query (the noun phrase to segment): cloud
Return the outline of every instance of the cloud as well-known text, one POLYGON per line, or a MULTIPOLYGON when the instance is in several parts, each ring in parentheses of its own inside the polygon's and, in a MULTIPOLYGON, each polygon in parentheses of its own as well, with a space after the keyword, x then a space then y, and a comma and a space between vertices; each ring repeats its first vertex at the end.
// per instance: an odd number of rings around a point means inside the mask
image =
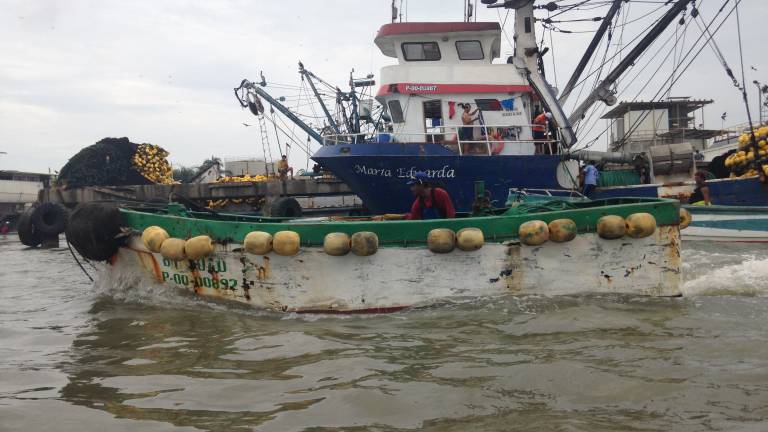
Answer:
MULTIPOLYGON (((41 171, 58 170, 77 150, 107 136, 127 136, 136 142, 151 142, 169 149, 173 163, 194 165, 211 156, 262 155, 257 128, 244 128, 241 123, 255 121, 249 112, 241 110, 231 91, 245 77, 256 81, 261 70, 270 82, 298 86, 297 61, 302 60, 315 74, 344 87, 352 67, 361 76, 393 62, 377 51, 372 41, 379 26, 389 21, 390 0, 324 2, 299 0, 289 3, 270 1, 193 2, 174 0, 159 2, 148 0, 123 1, 69 0, 25 1, 5 0, 0 18, 0 150, 9 154, 0 156, 1 168, 41 171)), ((720 127, 719 114, 729 111, 728 123, 745 120, 738 96, 711 52, 706 49, 671 94, 716 99, 716 105, 704 110, 707 126, 720 127)), ((759 70, 748 72, 747 81, 754 79, 768 82, 768 66, 762 52, 761 20, 768 15, 766 2, 743 2, 741 14, 746 61, 759 70)), ((545 45, 553 47, 558 83, 562 87, 592 34, 544 34, 545 45)), ((461 8, 440 0, 422 0, 406 7, 409 21, 448 21, 461 19, 461 8)), ((738 70, 735 27, 732 22, 716 37, 734 70, 738 70)), ((638 84, 656 70, 659 81, 638 96, 649 100, 673 68, 653 65, 637 78, 638 84)), ((644 20, 626 26, 623 37, 615 33, 613 41, 628 41, 649 22, 644 20)), ((503 20, 507 12, 478 8, 478 20, 503 20)), ((717 9, 713 0, 699 1, 704 18, 709 19, 717 9)), ((678 55, 684 54, 699 31, 690 27, 685 46, 678 44, 678 55)), ((307 166, 306 157, 294 148, 291 160, 298 169, 307 166)), ((595 29, 595 23, 561 24, 568 29, 595 29)), ((631 4, 634 17, 657 4, 631 4)), ((574 12, 574 17, 599 15, 604 9, 574 12)), ((272 86, 270 92, 290 96, 291 91, 272 86)), ((547 76, 554 82, 555 71, 547 60, 547 76)), ((668 52, 669 47, 652 54, 658 60, 668 52)), ((638 88, 628 87, 627 96, 634 97, 638 88)), ((506 40, 501 52, 512 52, 506 40)), ((512 13, 506 22, 511 36, 512 13)), ((603 122, 596 122, 594 128, 603 128, 603 122)))

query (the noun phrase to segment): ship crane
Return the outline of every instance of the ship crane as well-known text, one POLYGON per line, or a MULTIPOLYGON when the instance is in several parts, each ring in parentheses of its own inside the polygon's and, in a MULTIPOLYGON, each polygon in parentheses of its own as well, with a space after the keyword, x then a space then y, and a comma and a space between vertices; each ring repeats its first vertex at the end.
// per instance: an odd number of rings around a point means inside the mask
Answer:
MULTIPOLYGON (((514 31, 515 49, 513 59, 514 64, 527 72, 530 83, 551 112, 556 122, 561 128, 563 146, 570 149, 577 141, 572 125, 582 120, 586 112, 599 100, 610 106, 616 103, 616 98, 611 88, 620 77, 658 37, 692 0, 678 0, 632 50, 622 60, 593 90, 581 104, 567 117, 562 106, 594 52, 609 23, 618 11, 621 0, 615 0, 607 15, 565 88, 559 100, 541 72, 539 60, 542 54, 538 47, 534 32, 534 0, 506 0, 498 4, 496 0, 481 0, 490 8, 500 8, 515 9, 515 26, 514 31)), ((622 162, 630 162, 635 158, 619 153, 606 153, 601 159, 622 162)), ((595 158, 598 152, 588 152, 590 158, 595 158)))

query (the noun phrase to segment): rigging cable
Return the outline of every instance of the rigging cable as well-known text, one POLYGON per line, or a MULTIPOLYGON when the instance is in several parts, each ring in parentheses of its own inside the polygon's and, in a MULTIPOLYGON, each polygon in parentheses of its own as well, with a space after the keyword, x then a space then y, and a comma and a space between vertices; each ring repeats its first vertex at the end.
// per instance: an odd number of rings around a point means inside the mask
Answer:
MULTIPOLYGON (((712 33, 702 33, 692 46, 694 48, 705 34, 710 34, 709 39, 712 39, 717 32, 727 20, 742 0, 736 0, 736 4, 734 6, 722 21, 718 25, 712 33)), ((686 65, 678 76, 674 80, 672 84, 680 79, 682 75, 691 65, 700 52, 708 45, 706 40, 696 52, 691 60, 686 65)), ((625 136, 629 135, 640 126, 639 125, 649 113, 647 111, 638 121, 635 127, 630 130, 625 136)), ((724 7, 721 7, 717 14, 713 18, 707 26, 708 29, 724 9, 724 7)), ((654 96, 651 101, 655 100, 662 92, 663 86, 654 96)), ((688 57, 689 54, 693 53, 693 49, 685 55, 684 59, 688 57)), ((726 0, 725 3, 730 2, 730 0, 726 0)), ((671 76, 667 81, 672 80, 671 76)))

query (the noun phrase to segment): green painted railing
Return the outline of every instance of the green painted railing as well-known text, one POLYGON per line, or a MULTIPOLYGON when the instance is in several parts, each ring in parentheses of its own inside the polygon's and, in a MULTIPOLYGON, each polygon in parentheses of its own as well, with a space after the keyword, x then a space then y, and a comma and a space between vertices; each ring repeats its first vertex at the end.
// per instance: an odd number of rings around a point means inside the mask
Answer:
POLYGON ((247 233, 254 231, 264 231, 270 233, 286 230, 295 231, 300 235, 302 245, 309 246, 322 245, 325 235, 332 232, 343 232, 349 234, 362 231, 376 232, 381 245, 420 246, 426 243, 427 234, 434 228, 447 228, 457 231, 463 228, 472 227, 482 229, 487 242, 498 242, 517 238, 519 226, 524 222, 537 219, 546 222, 563 218, 573 219, 579 232, 593 232, 600 217, 607 215, 615 215, 626 217, 633 213, 646 212, 654 216, 658 225, 675 225, 679 223, 679 203, 673 200, 616 198, 578 203, 574 209, 534 213, 419 221, 337 221, 297 220, 289 221, 266 218, 231 215, 211 215, 204 213, 194 213, 176 210, 153 213, 122 209, 121 213, 126 224, 135 230, 140 231, 149 226, 156 225, 162 227, 173 237, 184 238, 200 235, 208 235, 218 242, 241 242, 247 233))

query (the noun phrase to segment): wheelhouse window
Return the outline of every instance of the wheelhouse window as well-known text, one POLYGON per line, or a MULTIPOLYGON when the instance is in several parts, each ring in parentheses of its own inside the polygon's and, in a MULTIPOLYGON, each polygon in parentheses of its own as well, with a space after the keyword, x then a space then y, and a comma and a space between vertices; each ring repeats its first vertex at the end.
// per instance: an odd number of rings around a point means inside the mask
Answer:
POLYGON ((394 123, 403 123, 404 121, 403 113, 401 105, 399 100, 392 100, 387 103, 392 121, 394 123))
POLYGON ((437 61, 441 59, 441 55, 438 44, 435 42, 407 42, 402 44, 403 55, 406 61, 437 61))
POLYGON ((457 41, 456 44, 457 53, 460 60, 482 60, 484 57, 482 46, 480 41, 476 40, 470 40, 466 41, 457 41))

